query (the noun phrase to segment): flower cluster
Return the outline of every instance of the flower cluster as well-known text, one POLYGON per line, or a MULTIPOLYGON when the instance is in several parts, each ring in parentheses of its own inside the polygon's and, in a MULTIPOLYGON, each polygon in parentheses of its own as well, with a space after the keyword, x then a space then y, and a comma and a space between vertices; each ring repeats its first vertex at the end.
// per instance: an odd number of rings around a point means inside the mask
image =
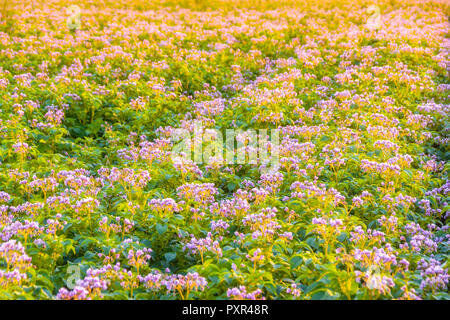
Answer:
POLYGON ((233 300, 263 300, 265 299, 263 295, 262 296, 263 293, 261 289, 256 289, 255 291, 251 292, 247 292, 247 288, 244 286, 238 286, 240 287, 231 288, 227 290, 227 297, 231 298, 233 300))

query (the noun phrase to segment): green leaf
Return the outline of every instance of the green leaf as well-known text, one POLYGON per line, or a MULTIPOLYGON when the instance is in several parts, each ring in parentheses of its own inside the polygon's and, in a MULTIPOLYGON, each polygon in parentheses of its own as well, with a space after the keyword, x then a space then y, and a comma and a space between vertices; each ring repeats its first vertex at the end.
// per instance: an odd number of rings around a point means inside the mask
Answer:
POLYGON ((156 229, 159 234, 161 235, 165 233, 167 231, 168 227, 167 225, 162 225, 158 223, 156 225, 156 229))
POLYGON ((292 257, 289 262, 291 267, 292 270, 293 268, 293 270, 297 268, 301 263, 302 265, 303 259, 301 256, 297 255, 293 257, 292 257))
POLYGON ((176 257, 176 252, 171 252, 164 254, 164 256, 167 262, 169 263, 175 259, 176 257))

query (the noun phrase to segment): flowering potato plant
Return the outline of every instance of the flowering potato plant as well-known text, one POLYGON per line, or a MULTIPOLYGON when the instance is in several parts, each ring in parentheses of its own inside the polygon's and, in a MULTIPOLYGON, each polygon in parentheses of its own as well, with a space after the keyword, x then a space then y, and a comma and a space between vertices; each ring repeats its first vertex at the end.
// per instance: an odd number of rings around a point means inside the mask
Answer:
POLYGON ((449 122, 449 4, 445 1, 308 1, 204 0, 162 1, 126 0, 118 1, 5 1, 0 24, 0 299, 449 299, 449 122))

